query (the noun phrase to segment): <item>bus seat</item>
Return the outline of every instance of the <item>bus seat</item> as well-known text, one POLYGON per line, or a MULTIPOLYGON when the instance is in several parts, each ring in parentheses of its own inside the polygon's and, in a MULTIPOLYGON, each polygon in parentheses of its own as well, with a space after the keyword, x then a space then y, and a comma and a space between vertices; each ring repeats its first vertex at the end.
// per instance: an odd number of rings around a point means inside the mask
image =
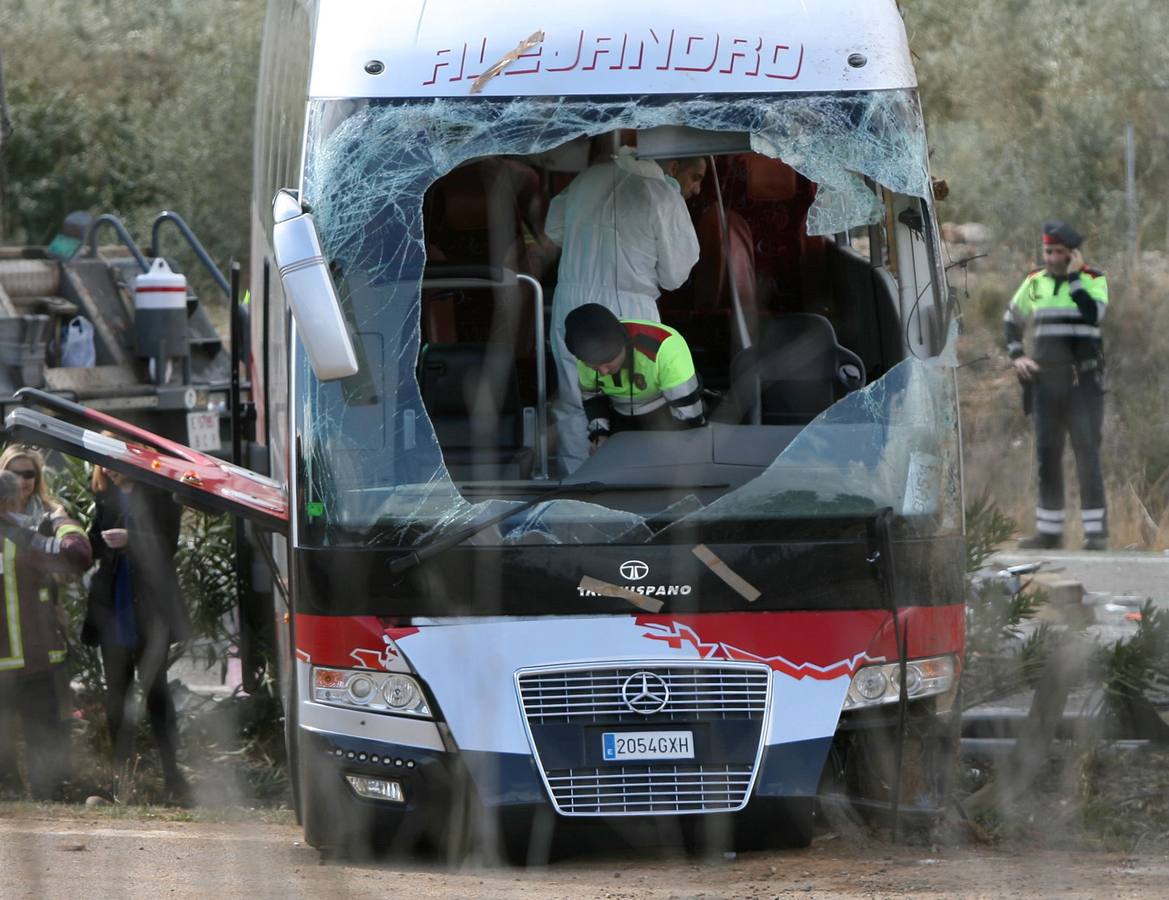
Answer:
MULTIPOLYGON (((421 293, 421 314, 420 327, 422 344, 437 344, 454 343, 458 341, 456 306, 458 292, 448 289, 428 289, 423 287, 421 293)), ((446 257, 441 248, 427 240, 426 249, 427 265, 447 262, 446 257)))
POLYGON ((796 199, 799 193, 798 178, 794 169, 779 160, 759 154, 744 154, 744 162, 746 174, 746 192, 749 199, 754 201, 779 202, 790 202, 796 199))
POLYGON ((700 247, 700 258, 693 271, 695 294, 695 311, 728 310, 732 307, 726 261, 729 257, 729 265, 741 303, 749 320, 753 317, 755 309, 755 265, 752 233, 748 224, 742 216, 732 210, 727 210, 727 254, 724 258, 720 218, 717 205, 711 205, 701 214, 696 230, 700 247))
POLYGON ((839 307, 840 337, 861 357, 870 373, 876 376, 882 375, 905 357, 905 332, 899 316, 899 287, 887 267, 873 265, 868 257, 847 246, 831 245, 829 266, 835 296, 843 299, 839 307))
POLYGON ((457 292, 448 289, 428 290, 424 288, 421 295, 421 334, 424 343, 443 344, 458 342, 457 318, 456 314, 457 292))
POLYGON ((516 255, 522 251, 519 211, 516 192, 498 160, 484 159, 463 165, 444 176, 433 186, 427 227, 428 240, 440 248, 449 261, 456 263, 507 265, 516 269, 516 255))
POLYGON ((801 425, 810 422, 845 392, 861 388, 865 380, 864 366, 857 354, 838 344, 832 324, 822 316, 805 312, 776 317, 764 323, 758 344, 740 353, 732 365, 732 388, 713 419, 723 422, 741 422, 750 420, 754 379, 758 378, 762 425, 801 425))
MULTIPOLYGON (((430 257, 454 264, 502 266, 513 271, 528 274, 532 271, 524 236, 521 204, 530 205, 534 185, 538 194, 539 177, 533 168, 512 160, 485 158, 459 167, 436 182, 427 198, 426 237, 430 257)), ((511 288, 490 289, 495 303, 484 303, 480 297, 454 301, 458 340, 475 342, 498 341, 514 344, 522 355, 530 356, 534 349, 534 325, 527 290, 511 288)), ((449 330, 441 330, 436 337, 449 337, 449 330)))
POLYGON ((523 412, 520 405, 514 357, 509 349, 485 344, 428 344, 422 350, 419 366, 419 381, 422 397, 452 478, 459 480, 512 480, 530 478, 533 459, 532 450, 524 446, 523 412))
MULTIPOLYGON (((808 234, 808 207, 802 214, 799 225, 799 272, 801 307, 804 311, 833 316, 838 312, 829 263, 829 241, 823 236, 812 236, 808 234)), ((813 197, 817 186, 812 185, 813 197)))
POLYGON ((783 309, 798 310, 800 241, 802 222, 813 196, 813 185, 790 166, 780 160, 753 153, 732 157, 724 169, 723 192, 727 207, 741 214, 752 236, 754 261, 757 282, 756 301, 759 309, 783 309))
POLYGON ((700 257, 692 272, 688 302, 684 305, 659 301, 663 321, 680 329, 687 339, 696 366, 708 387, 719 389, 726 388, 733 347, 741 346, 733 315, 733 302, 727 270, 728 262, 749 331, 754 335, 758 315, 753 243, 750 228, 742 217, 732 210, 727 211, 728 237, 725 254, 717 205, 712 204, 702 212, 696 228, 700 249, 700 257))

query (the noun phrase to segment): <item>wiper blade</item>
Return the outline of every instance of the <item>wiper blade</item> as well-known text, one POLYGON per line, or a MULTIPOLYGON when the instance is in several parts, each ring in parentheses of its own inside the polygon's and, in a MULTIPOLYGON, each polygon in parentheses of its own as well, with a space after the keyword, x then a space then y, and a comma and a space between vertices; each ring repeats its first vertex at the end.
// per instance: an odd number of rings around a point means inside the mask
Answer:
MULTIPOLYGON (((399 575, 465 541, 486 529, 537 505, 560 496, 571 495, 590 495, 613 491, 645 491, 675 489, 680 486, 675 483, 645 483, 613 484, 595 481, 587 482, 560 482, 550 489, 536 496, 485 520, 475 523, 436 540, 392 561, 389 566, 391 575, 399 575)), ((689 489, 726 487, 725 483, 708 485, 685 486, 689 489)))

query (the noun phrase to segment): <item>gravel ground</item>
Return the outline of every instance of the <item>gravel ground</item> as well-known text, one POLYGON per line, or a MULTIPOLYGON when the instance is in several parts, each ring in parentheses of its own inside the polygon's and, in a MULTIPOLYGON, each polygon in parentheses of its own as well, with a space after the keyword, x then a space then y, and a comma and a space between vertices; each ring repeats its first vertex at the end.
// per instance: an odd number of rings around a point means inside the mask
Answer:
POLYGON ((1044 851, 1011 854, 1002 850, 895 847, 863 838, 821 837, 808 850, 743 853, 732 859, 703 860, 652 853, 593 852, 536 869, 491 868, 441 869, 388 861, 372 864, 321 863, 316 852, 302 844, 297 826, 260 814, 234 822, 160 821, 154 813, 76 811, 66 807, 0 806, 0 864, 6 897, 137 897, 294 898, 304 896, 466 898, 656 898, 889 897, 1163 897, 1169 880, 1169 855, 1044 851))

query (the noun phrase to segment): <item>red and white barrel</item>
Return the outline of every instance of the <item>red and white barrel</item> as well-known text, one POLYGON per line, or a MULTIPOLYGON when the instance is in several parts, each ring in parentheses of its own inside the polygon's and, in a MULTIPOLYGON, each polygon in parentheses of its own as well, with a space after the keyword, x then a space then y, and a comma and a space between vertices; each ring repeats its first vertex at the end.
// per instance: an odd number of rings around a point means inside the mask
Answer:
POLYGON ((187 280, 183 274, 173 272, 165 259, 156 258, 148 272, 136 276, 134 284, 135 340, 137 355, 144 358, 162 360, 168 358, 189 356, 189 344, 187 318, 187 280))

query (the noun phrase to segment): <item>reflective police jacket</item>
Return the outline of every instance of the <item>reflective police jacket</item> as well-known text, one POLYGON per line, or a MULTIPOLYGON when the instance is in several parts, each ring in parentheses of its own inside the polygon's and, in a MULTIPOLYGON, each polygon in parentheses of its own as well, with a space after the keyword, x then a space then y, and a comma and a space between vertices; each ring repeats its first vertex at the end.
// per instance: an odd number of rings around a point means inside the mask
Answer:
POLYGON ((626 362, 618 372, 604 376, 578 360, 577 366, 581 393, 590 436, 605 435, 610 432, 610 414, 632 417, 648 414, 666 405, 681 428, 699 426, 705 422, 699 381, 686 340, 674 329, 659 323, 639 320, 621 320, 628 337, 626 362))
POLYGON ((0 526, 0 560, 3 570, 0 581, 4 590, 0 599, 0 680, 17 673, 31 674, 45 671, 65 661, 66 644, 52 575, 80 576, 91 564, 91 548, 84 531, 78 523, 64 516, 55 516, 36 528, 21 528, 5 522, 0 526))
POLYGON ((1040 364, 1080 363, 1102 358, 1102 350, 1100 324, 1108 305, 1107 279, 1102 271, 1085 267, 1081 273, 1073 274, 1071 278, 1053 276, 1044 269, 1032 270, 1015 293, 1004 316, 1007 348, 1012 359, 1024 355, 1023 328, 1028 319, 1034 319, 1034 349, 1031 355, 1040 364))

